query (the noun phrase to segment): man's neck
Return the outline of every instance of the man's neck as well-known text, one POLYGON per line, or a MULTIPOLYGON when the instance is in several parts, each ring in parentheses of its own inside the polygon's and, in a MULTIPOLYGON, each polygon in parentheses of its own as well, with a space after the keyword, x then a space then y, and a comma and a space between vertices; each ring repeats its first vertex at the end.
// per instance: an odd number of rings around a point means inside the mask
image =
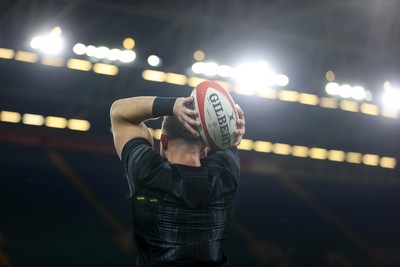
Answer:
POLYGON ((193 147, 185 146, 175 146, 170 144, 167 151, 166 156, 169 161, 169 162, 177 164, 187 165, 191 166, 195 166, 197 167, 201 165, 200 160, 200 153, 199 149, 194 149, 193 147))

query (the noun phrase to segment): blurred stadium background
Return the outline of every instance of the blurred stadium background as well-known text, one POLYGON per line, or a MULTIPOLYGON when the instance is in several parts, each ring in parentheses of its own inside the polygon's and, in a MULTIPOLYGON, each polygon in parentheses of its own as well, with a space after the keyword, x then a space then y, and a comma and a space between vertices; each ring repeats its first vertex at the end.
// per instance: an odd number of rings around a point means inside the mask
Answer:
MULTIPOLYGON (((233 266, 400 266, 400 123, 399 119, 400 55, 400 2, 396 0, 268 0, 229 1, 137 0, 0 0, 0 266, 134 266, 136 254, 132 243, 128 191, 112 142, 109 119, 109 106, 118 98, 141 95, 186 96, 196 84, 205 79, 219 80, 246 112, 247 133, 240 149, 242 161, 242 178, 236 201, 236 214, 225 248, 233 266)), ((160 120, 148 122, 157 140, 160 120)))

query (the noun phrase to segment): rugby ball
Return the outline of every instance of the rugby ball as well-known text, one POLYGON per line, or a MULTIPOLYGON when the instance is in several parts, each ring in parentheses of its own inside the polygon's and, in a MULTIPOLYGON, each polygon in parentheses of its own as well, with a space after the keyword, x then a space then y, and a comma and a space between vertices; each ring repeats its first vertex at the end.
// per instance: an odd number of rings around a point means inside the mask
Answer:
POLYGON ((231 147, 231 146, 234 141, 235 136, 234 132, 236 128, 236 123, 238 115, 233 98, 231 96, 222 86, 215 82, 211 81, 206 81, 197 85, 192 91, 191 96, 195 99, 192 103, 192 108, 198 112, 198 116, 195 118, 201 123, 198 129, 201 138, 205 144, 213 150, 225 150, 231 147))

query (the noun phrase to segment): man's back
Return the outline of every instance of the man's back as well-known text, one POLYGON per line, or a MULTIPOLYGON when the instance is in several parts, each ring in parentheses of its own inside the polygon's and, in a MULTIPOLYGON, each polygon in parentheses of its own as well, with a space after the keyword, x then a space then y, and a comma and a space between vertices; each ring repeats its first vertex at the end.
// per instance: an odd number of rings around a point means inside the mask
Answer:
POLYGON ((197 266, 224 266, 227 260, 223 252, 223 247, 229 225, 233 215, 233 201, 239 179, 239 157, 234 149, 223 152, 216 152, 205 158, 201 159, 201 166, 197 167, 175 164, 171 164, 152 149, 149 143, 143 139, 134 139, 127 143, 123 149, 122 160, 131 190, 135 193, 132 199, 133 219, 135 240, 139 254, 139 266, 189 266, 193 263, 197 263, 197 266))

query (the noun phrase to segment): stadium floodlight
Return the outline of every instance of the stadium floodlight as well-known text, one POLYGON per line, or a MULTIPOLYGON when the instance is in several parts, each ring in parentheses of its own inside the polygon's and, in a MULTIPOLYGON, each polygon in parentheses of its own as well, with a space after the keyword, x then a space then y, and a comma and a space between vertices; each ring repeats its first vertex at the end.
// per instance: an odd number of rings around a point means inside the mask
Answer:
POLYGON ((119 60, 124 63, 128 63, 133 62, 136 58, 136 53, 134 51, 130 50, 123 50, 120 54, 119 60))
POLYGON ((205 74, 203 75, 209 76, 213 76, 217 75, 218 71, 218 64, 214 62, 206 62, 205 68, 203 73, 205 74))
POLYGON ((362 100, 366 98, 366 92, 364 88, 360 86, 355 86, 352 88, 352 92, 351 97, 356 100, 362 100))
POLYGON ((218 65, 217 73, 219 76, 227 78, 227 77, 231 77, 233 72, 233 68, 227 65, 220 65, 219 67, 218 65))
POLYGON ((63 45, 63 40, 61 37, 61 30, 59 27, 55 27, 51 32, 50 34, 45 35, 41 35, 33 37, 30 43, 30 46, 35 49, 41 50, 43 53, 50 54, 58 54, 62 51, 63 45))
POLYGON ((123 46, 125 49, 130 50, 134 48, 135 46, 135 40, 132 38, 128 37, 124 39, 123 42, 123 46))
POLYGON ((96 47, 92 45, 88 45, 86 48, 86 55, 90 57, 94 57, 96 54, 97 47, 96 49, 96 47))
POLYGON ((330 82, 326 84, 325 89, 326 93, 333 96, 338 96, 342 98, 351 98, 358 101, 365 100, 371 101, 372 100, 372 96, 370 91, 366 90, 361 86, 352 86, 348 84, 343 84, 341 85, 335 82, 330 82))
POLYGON ((279 74, 275 76, 274 83, 279 86, 283 87, 288 85, 289 83, 289 79, 286 75, 280 74, 279 74))
POLYGON ((104 46, 99 46, 101 47, 97 47, 94 52, 94 57, 99 59, 103 59, 107 57, 110 50, 109 48, 104 46))
POLYGON ((204 73, 206 66, 207 65, 203 62, 197 62, 193 64, 191 69, 192 69, 193 72, 197 74, 200 74, 204 73))
POLYGON ((339 91, 338 95, 343 98, 350 98, 352 95, 352 87, 348 84, 342 84, 344 85, 340 85, 339 90, 339 91))
POLYGON ((227 65, 219 65, 214 62, 206 62, 200 61, 193 64, 191 68, 194 74, 201 74, 207 76, 215 76, 217 75, 224 78, 231 78, 241 87, 252 88, 251 91, 253 92, 247 92, 252 94, 256 92, 261 91, 271 85, 275 85, 283 87, 288 85, 289 79, 286 75, 280 74, 275 74, 275 72, 271 70, 267 62, 262 60, 254 62, 248 62, 241 65, 235 68, 227 65))
POLYGON ((150 66, 157 67, 161 65, 161 60, 158 56, 154 55, 150 55, 147 60, 147 61, 150 66))
POLYGON ((196 61, 200 61, 204 60, 205 56, 205 54, 202 50, 198 50, 193 53, 193 57, 196 61))
POLYGON ((393 110, 398 111, 400 110, 400 90, 398 89, 392 89, 394 88, 386 90, 385 89, 382 99, 383 105, 389 109, 393 110))
POLYGON ((108 60, 113 61, 118 60, 121 56, 121 52, 123 52, 119 49, 118 49, 114 48, 116 49, 111 49, 108 54, 107 57, 108 60))
POLYGON ((260 61, 256 62, 251 62, 243 64, 234 69, 232 78, 240 85, 238 86, 243 86, 255 93, 261 91, 274 84, 274 80, 276 75, 269 67, 268 63, 264 61, 260 61))
POLYGON ((80 43, 76 43, 73 48, 73 52, 78 55, 82 55, 86 54, 89 57, 95 58, 101 60, 118 61, 125 63, 129 63, 133 62, 136 58, 136 53, 132 50, 122 50, 115 48, 109 48, 105 46, 101 46, 97 47, 93 45, 85 45, 80 43))
POLYGON ((73 48, 73 52, 78 55, 84 55, 86 52, 86 45, 85 45, 81 43, 78 43, 74 45, 73 48))
POLYGON ((339 94, 339 84, 334 82, 331 82, 327 83, 325 87, 325 91, 330 95, 331 95, 335 96, 339 94))

